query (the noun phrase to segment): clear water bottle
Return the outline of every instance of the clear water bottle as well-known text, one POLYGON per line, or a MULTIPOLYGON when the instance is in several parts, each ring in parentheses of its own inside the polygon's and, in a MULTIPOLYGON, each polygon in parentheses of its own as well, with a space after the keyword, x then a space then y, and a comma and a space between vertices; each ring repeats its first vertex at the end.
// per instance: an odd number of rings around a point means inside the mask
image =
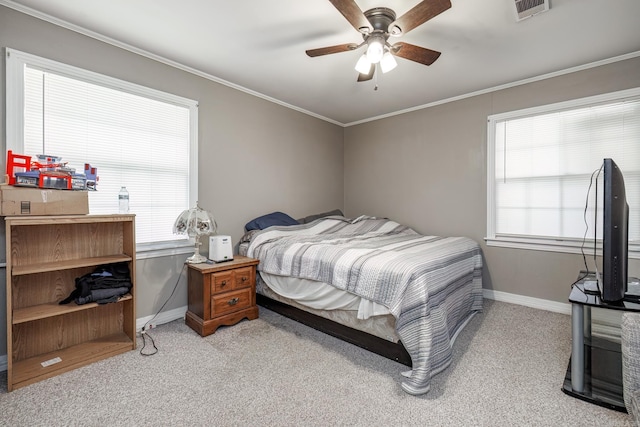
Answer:
POLYGON ((119 213, 121 214, 125 214, 129 213, 129 194, 125 186, 122 186, 120 190, 118 195, 119 205, 119 213))

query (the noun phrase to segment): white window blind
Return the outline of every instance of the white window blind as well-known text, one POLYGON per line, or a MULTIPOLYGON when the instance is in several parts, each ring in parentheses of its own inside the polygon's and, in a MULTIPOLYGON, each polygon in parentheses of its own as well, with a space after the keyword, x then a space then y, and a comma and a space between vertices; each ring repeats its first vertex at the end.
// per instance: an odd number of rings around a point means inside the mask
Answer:
POLYGON ((196 147, 197 106, 195 102, 74 68, 64 67, 58 71, 57 63, 40 63, 33 65, 26 61, 21 68, 23 91, 23 132, 22 145, 16 152, 33 156, 40 154, 57 156, 81 173, 86 162, 97 168, 99 179, 96 192, 89 192, 90 214, 118 213, 118 193, 121 186, 126 186, 130 199, 130 213, 136 214, 136 240, 138 245, 165 245, 170 242, 184 242, 186 237, 174 235, 172 231, 173 222, 182 211, 195 203, 196 147))
POLYGON ((616 96, 595 98, 489 117, 489 141, 490 145, 488 239, 525 242, 534 240, 541 244, 578 246, 585 236, 593 241, 595 229, 597 240, 602 238, 603 173, 595 174, 593 184, 588 194, 592 174, 600 169, 604 158, 612 158, 624 173, 627 200, 630 209, 629 232, 630 250, 634 250, 640 242, 640 93, 629 91, 616 96), (598 192, 598 204, 597 220, 594 215, 595 205, 596 175, 598 192), (586 214, 587 195, 589 200, 586 214))

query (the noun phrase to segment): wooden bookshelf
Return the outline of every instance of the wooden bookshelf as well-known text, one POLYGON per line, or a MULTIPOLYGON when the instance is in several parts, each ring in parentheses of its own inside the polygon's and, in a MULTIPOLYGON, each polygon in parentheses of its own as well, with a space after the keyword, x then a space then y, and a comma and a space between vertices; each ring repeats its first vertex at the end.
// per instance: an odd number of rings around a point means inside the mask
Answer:
POLYGON ((6 232, 7 274, 6 286, 7 304, 7 386, 9 391, 108 357, 135 349, 135 215, 66 215, 60 216, 5 217, 6 232), (128 263, 133 287, 130 294, 125 295, 116 302, 102 305, 94 303, 79 305, 73 302, 61 306, 58 302, 68 297, 75 288, 75 279, 94 270, 97 266, 123 262, 128 263))

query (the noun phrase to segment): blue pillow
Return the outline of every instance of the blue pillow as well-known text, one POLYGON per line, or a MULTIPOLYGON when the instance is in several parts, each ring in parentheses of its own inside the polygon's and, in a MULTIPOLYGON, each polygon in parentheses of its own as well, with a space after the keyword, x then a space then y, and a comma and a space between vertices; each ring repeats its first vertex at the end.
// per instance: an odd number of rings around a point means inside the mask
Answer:
POLYGON ((256 218, 246 224, 245 227, 246 231, 257 230, 262 230, 268 227, 273 226, 284 226, 297 225, 300 223, 288 215, 284 213, 280 212, 274 212, 269 214, 256 218))

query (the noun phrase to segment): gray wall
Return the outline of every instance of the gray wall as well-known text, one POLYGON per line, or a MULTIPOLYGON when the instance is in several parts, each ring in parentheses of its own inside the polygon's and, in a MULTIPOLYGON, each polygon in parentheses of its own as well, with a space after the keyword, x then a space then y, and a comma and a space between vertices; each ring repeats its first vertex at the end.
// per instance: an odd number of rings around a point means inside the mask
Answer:
MULTIPOLYGON (((345 215, 352 216, 366 214, 388 217, 411 226, 424 234, 469 236, 482 244, 485 260, 484 288, 565 303, 571 286, 583 264, 582 255, 489 247, 484 244, 486 233, 487 119, 489 115, 636 87, 640 86, 640 58, 628 60, 473 97, 352 127, 345 129, 345 215)), ((629 274, 640 276, 640 260, 631 260, 629 274)))
MULTIPOLYGON (((219 224, 219 234, 230 234, 236 243, 247 221, 258 215, 276 210, 282 210, 296 217, 341 207, 350 216, 365 214, 385 216, 407 224, 426 234, 466 235, 482 243, 486 262, 485 288, 566 303, 569 286, 582 266, 581 257, 577 255, 486 247, 484 243, 486 223, 486 118, 491 114, 640 86, 640 59, 630 60, 479 96, 344 129, 258 98, 0 6, 0 47, 10 47, 199 101, 199 199, 201 206, 213 212, 219 224)), ((159 309, 178 282, 178 290, 164 310, 186 306, 186 280, 180 274, 185 256, 139 260, 137 267, 137 317, 149 316, 159 309)), ((3 153, 5 145, 4 57, 0 66, 0 116, 3 153)), ((0 355, 5 353, 6 330, 4 322, 0 322, 0 355)), ((633 260, 630 273, 640 276, 640 262, 633 260)), ((4 292, 0 291, 0 317, 5 315, 4 292)), ((2 227, 0 241, 5 241, 2 227)))
MULTIPOLYGON (((180 70, 0 6, 0 47, 9 47, 199 101, 199 202, 202 207, 212 211, 218 223, 218 233, 231 235, 234 243, 242 236, 244 224, 254 217, 278 209, 297 217, 343 207, 343 131, 340 127, 180 70)), ((181 273, 186 256, 168 257, 139 260, 137 264, 137 318, 153 315, 169 296, 178 281, 178 290, 164 310, 182 307, 187 304, 185 275, 181 273)), ((0 69, 0 106, 2 153, 5 149, 5 62, 3 53, 0 69)), ((6 353, 6 330, 4 321, 0 321, 0 355, 6 353)), ((5 292, 0 290, 0 318, 5 319, 5 292)), ((0 253, 4 254, 4 226, 2 222, 0 253)), ((0 280, 4 283, 5 272, 2 268, 0 280)))

